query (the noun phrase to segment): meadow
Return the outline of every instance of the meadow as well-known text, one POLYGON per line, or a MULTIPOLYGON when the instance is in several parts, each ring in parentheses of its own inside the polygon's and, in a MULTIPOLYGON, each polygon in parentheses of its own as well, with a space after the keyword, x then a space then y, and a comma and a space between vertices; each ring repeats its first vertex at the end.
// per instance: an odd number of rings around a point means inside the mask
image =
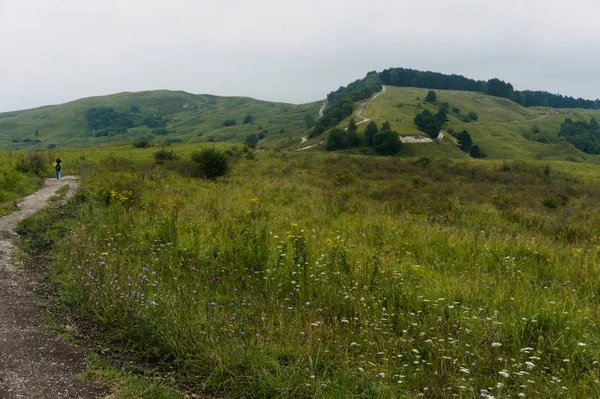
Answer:
POLYGON ((47 234, 42 242, 54 241, 50 275, 60 287, 60 300, 97 328, 104 346, 115 346, 124 358, 172 376, 171 384, 189 391, 232 397, 407 398, 544 397, 587 398, 600 396, 598 279, 600 246, 597 165, 552 161, 486 161, 419 158, 370 157, 336 153, 273 151, 253 154, 240 147, 218 147, 228 153, 232 167, 229 175, 210 181, 189 177, 183 164, 195 146, 172 146, 180 160, 156 164, 151 156, 155 149, 134 149, 128 146, 60 152, 67 166, 80 169, 82 188, 63 213, 50 210, 24 221, 19 230, 33 247, 38 234, 47 234))

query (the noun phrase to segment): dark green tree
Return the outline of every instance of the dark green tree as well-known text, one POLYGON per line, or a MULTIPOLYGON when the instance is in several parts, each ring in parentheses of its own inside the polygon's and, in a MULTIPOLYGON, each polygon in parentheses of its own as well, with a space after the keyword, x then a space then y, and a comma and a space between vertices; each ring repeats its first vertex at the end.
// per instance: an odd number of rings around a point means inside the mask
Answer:
POLYGON ((389 122, 387 121, 385 121, 382 125, 381 129, 382 133, 384 131, 391 131, 391 126, 389 122))
POLYGON ((478 120, 478 114, 476 112, 472 111, 468 113, 468 116, 471 120, 476 121, 478 120))
POLYGON ((373 137, 373 148, 378 154, 383 155, 393 155, 401 151, 402 147, 402 143, 399 137, 398 133, 390 130, 382 130, 373 137))
POLYGON ((223 124, 223 126, 229 127, 230 126, 234 126, 236 125, 236 121, 233 119, 227 119, 223 124))
POLYGON ((441 129, 444 123, 440 121, 437 116, 432 114, 429 110, 425 110, 420 113, 416 115, 413 121, 420 131, 424 132, 428 135, 433 139, 437 138, 441 129))
POLYGON ((371 121, 367 126, 365 130, 365 135, 366 145, 368 146, 372 146, 373 141, 373 137, 379 132, 379 130, 375 122, 371 121))
POLYGON ((471 146, 473 145, 473 142, 471 137, 469 133, 465 130, 464 130, 458 134, 457 137, 459 148, 464 152, 468 154, 470 153, 471 146))
POLYGON ((430 90, 427 95, 425 99, 425 102, 431 103, 435 103, 437 100, 437 95, 434 90, 430 90))
POLYGON ((474 158, 483 158, 487 156, 487 155, 478 145, 474 144, 473 144, 470 149, 469 151, 469 155, 474 158))
POLYGON ((328 139, 326 146, 326 149, 330 151, 335 150, 347 148, 349 145, 348 133, 342 129, 337 128, 331 130, 329 134, 328 139))
POLYGON ((245 142, 243 143, 252 148, 255 148, 259 141, 259 138, 257 134, 255 133, 251 133, 246 136, 245 142))
POLYGON ((348 131, 349 133, 352 132, 356 133, 357 129, 357 126, 353 118, 351 119, 350 120, 348 126, 348 131))
POLYGON ((252 115, 248 114, 249 115, 246 115, 243 121, 243 124, 247 124, 252 122, 253 118, 252 115))
POLYGON ((225 175, 229 168, 227 156, 222 152, 213 147, 206 147, 199 150, 192 152, 191 157, 192 161, 196 163, 197 165, 199 175, 208 179, 214 179, 217 177, 225 175))
POLYGON ((315 121, 313 116, 308 114, 306 114, 304 119, 306 128, 309 129, 313 128, 315 125, 315 121))

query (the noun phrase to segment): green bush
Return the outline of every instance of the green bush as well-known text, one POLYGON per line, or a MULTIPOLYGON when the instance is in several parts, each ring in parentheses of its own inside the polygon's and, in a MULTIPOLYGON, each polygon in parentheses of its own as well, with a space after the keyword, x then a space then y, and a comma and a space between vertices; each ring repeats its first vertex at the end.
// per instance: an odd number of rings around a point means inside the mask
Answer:
POLYGON ((173 160, 177 159, 177 157, 173 151, 167 151, 167 150, 163 148, 153 154, 156 163, 160 164, 167 160, 173 160))
POLYGON ((192 152, 191 159, 197 164, 199 175, 210 180, 225 175, 229 169, 228 160, 225 154, 213 147, 207 147, 200 150, 192 152))

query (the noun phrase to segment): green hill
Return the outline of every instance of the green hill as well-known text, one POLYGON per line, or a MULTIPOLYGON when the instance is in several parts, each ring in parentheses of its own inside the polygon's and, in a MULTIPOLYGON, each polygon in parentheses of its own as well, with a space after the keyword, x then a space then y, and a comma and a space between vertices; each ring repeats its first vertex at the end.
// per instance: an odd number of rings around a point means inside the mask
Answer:
POLYGON ((221 97, 209 95, 196 95, 180 91, 148 91, 144 92, 126 92, 107 96, 86 98, 63 104, 0 114, 0 147, 11 149, 45 148, 54 145, 58 147, 80 146, 149 137, 159 140, 171 140, 187 142, 221 141, 230 142, 243 142, 249 133, 263 134, 265 138, 260 144, 268 147, 283 146, 298 142, 307 130, 305 119, 308 115, 317 120, 320 103, 298 105, 261 101, 244 97, 221 97), (86 117, 89 110, 98 107, 113 108, 115 115, 124 115, 133 122, 126 132, 92 129, 86 117), (226 120, 236 121, 235 126, 223 126, 226 120), (252 118, 251 122, 244 124, 244 120, 250 114, 252 118))
MULTIPOLYGON (((448 132, 468 131, 476 144, 486 152, 489 158, 502 159, 537 159, 583 161, 593 162, 600 160, 598 156, 586 154, 564 141, 559 140, 558 135, 561 123, 567 118, 589 121, 593 117, 600 120, 600 111, 581 109, 558 109, 542 107, 526 108, 508 99, 473 92, 444 90, 436 90, 438 100, 432 104, 424 102, 428 89, 387 86, 387 91, 366 105, 363 114, 380 125, 388 120, 393 130, 404 136, 426 136, 412 123, 416 114, 426 109, 435 114, 443 103, 448 103, 449 107, 448 116, 449 120, 444 129, 445 138, 439 146, 435 144, 405 144, 404 155, 418 156, 439 154, 457 158, 466 157, 455 145, 456 141, 448 132), (464 117, 471 111, 478 113, 478 121, 463 122, 464 117), (458 109, 458 113, 451 110, 458 109)), ((350 118, 356 118, 356 112, 341 122, 337 127, 346 127, 350 118)), ((358 132, 363 133, 367 123, 359 124, 358 132)), ((327 137, 323 134, 312 141, 320 141, 327 137)))

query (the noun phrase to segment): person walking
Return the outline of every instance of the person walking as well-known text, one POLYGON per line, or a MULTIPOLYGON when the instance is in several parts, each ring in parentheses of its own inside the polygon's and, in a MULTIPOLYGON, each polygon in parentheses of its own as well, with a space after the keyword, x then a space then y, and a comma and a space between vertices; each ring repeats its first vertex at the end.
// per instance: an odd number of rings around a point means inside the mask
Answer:
POLYGON ((54 166, 56 171, 56 175, 57 181, 60 181, 61 178, 62 162, 58 157, 54 163, 53 161, 53 166, 54 166))

